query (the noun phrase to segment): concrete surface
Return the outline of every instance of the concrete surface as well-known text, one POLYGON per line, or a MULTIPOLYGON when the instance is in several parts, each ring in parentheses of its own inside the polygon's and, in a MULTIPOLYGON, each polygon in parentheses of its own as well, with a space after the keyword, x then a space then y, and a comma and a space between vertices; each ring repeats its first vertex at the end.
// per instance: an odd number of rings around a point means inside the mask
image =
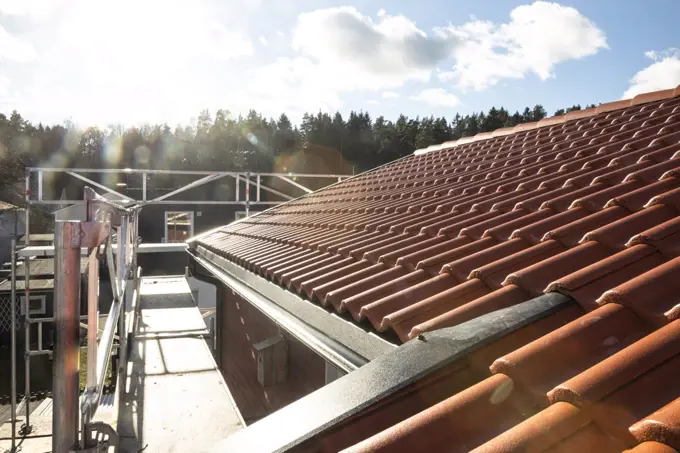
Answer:
POLYGON ((200 452, 210 451, 216 442, 245 427, 205 341, 205 325, 191 296, 189 285, 183 277, 149 277, 142 280, 139 317, 136 335, 131 344, 125 393, 121 403, 118 423, 122 452, 137 452, 143 448, 144 453, 200 452))
MULTIPOLYGON (((120 453, 139 453, 208 452, 219 442, 245 426, 204 339, 207 333, 203 319, 192 298, 190 287, 184 277, 147 277, 142 280, 136 330, 131 341, 126 380, 120 404, 101 404, 95 419, 106 422, 116 428, 121 438, 120 453)), ((34 429, 30 436, 18 439, 18 451, 36 453, 51 452, 52 419, 46 404, 40 415, 32 416, 31 421, 34 429)), ((0 429, 0 453, 8 452, 10 447, 11 424, 5 423, 0 429)), ((17 430, 23 422, 23 417, 18 417, 17 430)))

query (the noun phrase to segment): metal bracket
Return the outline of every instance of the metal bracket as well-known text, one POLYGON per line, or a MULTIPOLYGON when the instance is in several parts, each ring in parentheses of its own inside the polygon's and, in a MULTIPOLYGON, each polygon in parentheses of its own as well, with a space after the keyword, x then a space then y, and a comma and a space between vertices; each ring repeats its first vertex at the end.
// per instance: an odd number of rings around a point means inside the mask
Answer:
POLYGON ((85 430, 83 434, 85 447, 81 449, 71 450, 71 453, 105 453, 109 451, 109 448, 113 447, 114 453, 118 452, 120 440, 118 434, 112 426, 102 422, 93 422, 85 426, 85 430))
POLYGON ((20 429, 19 434, 22 436, 26 436, 32 433, 33 429, 32 425, 22 424, 20 429))
POLYGON ((86 222, 81 224, 81 231, 80 244, 79 246, 88 248, 88 254, 95 248, 104 243, 110 234, 111 230, 111 224, 94 221, 86 222))
POLYGON ((113 226, 121 226, 122 215, 131 213, 132 211, 115 204, 98 195, 94 190, 89 187, 85 187, 84 192, 84 196, 86 207, 86 220, 90 222, 97 221, 104 222, 108 221, 113 226))

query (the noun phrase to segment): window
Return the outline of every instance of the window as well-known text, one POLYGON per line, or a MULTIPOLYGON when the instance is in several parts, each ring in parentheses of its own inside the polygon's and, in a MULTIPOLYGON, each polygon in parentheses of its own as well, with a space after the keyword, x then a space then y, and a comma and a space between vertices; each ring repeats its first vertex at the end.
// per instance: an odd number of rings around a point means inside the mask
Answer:
POLYGON ((165 242, 172 243, 184 242, 190 238, 194 232, 194 213, 190 211, 185 211, 181 212, 175 211, 165 211, 165 242))
MULTIPOLYGON (((46 295, 29 295, 29 315, 44 315, 46 312, 46 295)), ((24 315, 26 311, 25 306, 25 296, 21 296, 21 314, 24 315)))

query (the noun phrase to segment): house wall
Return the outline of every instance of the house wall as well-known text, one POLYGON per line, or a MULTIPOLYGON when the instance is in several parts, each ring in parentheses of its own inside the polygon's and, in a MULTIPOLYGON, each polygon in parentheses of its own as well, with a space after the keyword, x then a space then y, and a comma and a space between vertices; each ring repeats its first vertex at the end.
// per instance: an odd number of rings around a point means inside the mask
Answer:
POLYGON ((150 205, 143 208, 140 215, 140 236, 145 243, 158 243, 163 242, 165 234, 165 211, 188 211, 194 213, 194 233, 198 234, 207 230, 228 224, 235 220, 235 212, 239 209, 243 209, 243 206, 217 205, 150 205))
POLYGON ((229 288, 223 287, 219 293, 223 294, 218 310, 218 362, 226 382, 245 421, 249 424, 269 414, 322 387, 325 382, 325 361, 294 338, 288 337, 288 370, 287 381, 264 389, 258 382, 256 357, 253 351, 253 345, 264 340, 281 334, 279 327, 251 305, 232 292, 229 288))
POLYGON ((24 209, 14 211, 6 211, 0 213, 0 264, 3 264, 11 260, 11 240, 16 237, 21 237, 25 232, 24 222, 25 218, 24 209))

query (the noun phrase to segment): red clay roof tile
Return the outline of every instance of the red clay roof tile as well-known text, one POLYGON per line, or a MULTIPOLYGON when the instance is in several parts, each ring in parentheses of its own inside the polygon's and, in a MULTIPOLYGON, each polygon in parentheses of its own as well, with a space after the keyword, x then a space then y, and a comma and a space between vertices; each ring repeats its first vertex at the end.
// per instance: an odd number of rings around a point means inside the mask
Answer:
MULTIPOLYGON (((471 243, 470 239, 466 237, 457 237, 449 240, 446 236, 438 236, 442 241, 432 245, 425 245, 424 241, 422 250, 406 251, 396 260, 395 265, 404 267, 409 270, 414 270, 423 261, 422 269, 435 266, 437 262, 442 263, 448 262, 458 256, 454 253, 454 257, 449 258, 449 255, 443 255, 471 243), (440 260, 438 261, 426 261, 431 258, 440 260), (442 259, 436 258, 441 255, 442 259)), ((488 241, 483 244, 493 244, 496 242, 488 241)), ((487 246, 483 245, 475 251, 477 251, 487 246)), ((480 241, 476 241, 478 246, 480 241)))
POLYGON ((630 427, 630 432, 638 442, 647 442, 652 443, 655 441, 663 442, 675 448, 680 448, 680 398, 678 398, 637 422, 630 427))
POLYGON ((399 452, 411 449, 418 451, 448 451, 464 453, 471 450, 493 435, 501 433, 523 419, 522 414, 530 409, 519 393, 514 391, 514 385, 511 379, 502 375, 496 375, 420 413, 391 429, 384 431, 368 441, 344 450, 348 453, 371 452, 399 452))
POLYGON ((459 451, 618 451, 676 453, 680 446, 680 388, 676 383, 680 370, 680 126, 680 87, 662 91, 447 143, 368 172, 200 237, 196 243, 337 312, 349 311, 357 321, 367 317, 376 331, 391 329, 403 342, 426 331, 452 326, 548 292, 559 291, 579 303, 480 349, 457 365, 464 386, 456 387, 456 373, 419 383, 342 424, 336 431, 319 436, 326 452, 358 444, 349 451, 404 451, 425 449, 459 451), (488 366, 495 375, 481 382, 469 376, 489 375, 488 366))
MULTIPOLYGON (((424 332, 457 325, 485 314, 520 303, 529 299, 530 297, 527 293, 520 288, 514 285, 507 285, 486 295, 481 296, 458 307, 446 307, 449 309, 442 314, 433 317, 413 327, 409 333, 408 338, 413 338, 424 332)), ((441 295, 436 295, 431 298, 439 297, 441 295)), ((432 315, 436 315, 433 311, 432 315)))
POLYGON ((477 448, 471 451, 475 453, 508 452, 527 453, 542 452, 567 438, 589 423, 587 415, 569 403, 559 402, 551 406, 499 435, 477 448))
MULTIPOLYGON (((603 293, 597 302, 601 304, 616 302, 630 307, 643 317, 658 325, 662 325, 668 322, 676 320, 680 315, 680 262, 680 258, 676 258, 663 264, 659 263, 656 267, 648 266, 649 270, 630 279, 603 293)), ((644 245, 637 245, 636 247, 649 247, 644 245)))
POLYGON ((677 450, 662 443, 653 441, 644 442, 629 450, 627 450, 623 453, 678 453, 677 450))
POLYGON ((614 438, 607 436, 595 423, 591 423, 580 429, 557 444, 545 450, 546 453, 564 453, 586 451, 591 451, 599 453, 620 453, 626 445, 614 438))
MULTIPOLYGON (((425 298, 419 297, 417 302, 408 301, 403 308, 380 315, 381 322, 380 331, 392 327, 405 342, 411 330, 414 326, 466 304, 490 293, 489 289, 485 283, 478 279, 470 279, 460 284, 444 290, 436 289, 436 293, 432 289, 432 296, 425 298)), ((430 281, 436 281, 438 285, 451 285, 447 279, 443 282, 435 279, 446 277, 451 278, 446 273, 430 281)))
MULTIPOLYGON (((568 401, 581 407, 596 404, 601 400, 627 384, 673 357, 678 356, 676 361, 680 362, 680 321, 676 321, 657 330, 608 358, 596 364, 589 369, 575 377, 564 382, 548 392, 548 397, 553 401, 568 401)), ((680 387, 675 386, 675 391, 680 393, 680 387)), ((660 388, 656 391, 672 390, 660 388)))
MULTIPOLYGON (((453 277, 448 274, 441 274, 437 276, 411 285, 404 285, 403 281, 397 280, 398 284, 393 287, 398 290, 373 302, 363 305, 359 312, 360 318, 368 318, 379 332, 385 330, 389 325, 383 322, 385 317, 413 305, 414 301, 422 301, 433 295, 445 291, 458 283, 453 277)), ((416 271, 406 276, 410 282, 420 278, 418 274, 423 271, 416 271)))
POLYGON ((610 304, 580 317, 579 323, 570 323, 517 350, 496 360, 490 368, 495 373, 504 373, 526 389, 537 399, 547 404, 548 400, 547 394, 551 389, 565 380, 587 369, 649 333, 650 328, 630 310, 618 304, 610 304), (554 354, 559 350, 559 355, 554 354))
POLYGON ((594 406, 592 412, 594 421, 610 436, 618 438, 625 442, 629 447, 634 446, 637 441, 630 431, 630 427, 650 414, 670 403, 680 395, 680 390, 677 385, 677 376, 680 371, 680 356, 676 356, 671 359, 650 370, 635 380, 622 387, 594 406))
POLYGON ((551 283, 560 278, 573 272, 577 272, 585 266, 601 261, 609 255, 609 251, 596 242, 589 242, 557 254, 537 263, 523 268, 515 272, 509 273, 503 282, 503 285, 514 284, 524 289, 529 294, 536 297, 543 293, 559 289, 548 288, 551 283))
MULTIPOLYGON (((648 271, 664 262, 664 258, 651 247, 640 246, 631 248, 609 256, 603 255, 600 261, 596 261, 591 264, 584 262, 584 267, 566 276, 557 279, 546 288, 547 292, 556 291, 571 297, 588 310, 594 309, 600 304, 598 300, 602 294, 619 285, 648 271)), ((597 242, 588 242, 573 250, 589 247, 591 253, 611 253, 597 242)))

